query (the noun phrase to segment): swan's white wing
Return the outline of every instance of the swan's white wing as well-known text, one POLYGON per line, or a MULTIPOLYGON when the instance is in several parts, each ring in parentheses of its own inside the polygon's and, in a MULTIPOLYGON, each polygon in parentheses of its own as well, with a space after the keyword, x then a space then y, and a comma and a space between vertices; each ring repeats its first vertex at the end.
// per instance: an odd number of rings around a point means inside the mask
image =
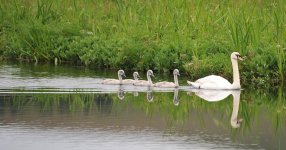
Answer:
POLYGON ((121 83, 126 84, 132 84, 136 81, 132 79, 126 79, 121 81, 123 82, 121 83))
POLYGON ((118 84, 121 82, 119 80, 115 79, 105 79, 105 81, 104 79, 102 83, 105 84, 118 84))
POLYGON ((158 82, 154 84, 156 85, 161 85, 170 83, 171 82, 163 81, 162 82, 158 82))
POLYGON ((194 82, 194 87, 198 88, 207 89, 230 89, 232 84, 227 80, 220 76, 212 75, 205 77, 197 80, 197 81, 194 82))
POLYGON ((229 81, 220 76, 214 75, 210 75, 208 76, 207 76, 203 78, 201 78, 195 81, 197 83, 204 83, 208 82, 222 84, 230 84, 229 81))
POLYGON ((114 81, 117 79, 104 79, 103 82, 107 82, 114 81))
POLYGON ((135 85, 143 85, 148 84, 148 81, 143 80, 139 80, 133 83, 135 85))
POLYGON ((161 82, 155 83, 155 86, 158 87, 167 87, 174 86, 176 85, 172 82, 162 81, 164 82, 161 82))
POLYGON ((167 83, 159 85, 155 85, 156 87, 169 88, 173 88, 178 86, 174 83, 172 82, 168 82, 170 83, 167 83))
POLYGON ((148 81, 143 80, 139 80, 139 81, 133 83, 133 85, 138 86, 155 86, 152 84, 150 85, 148 81))

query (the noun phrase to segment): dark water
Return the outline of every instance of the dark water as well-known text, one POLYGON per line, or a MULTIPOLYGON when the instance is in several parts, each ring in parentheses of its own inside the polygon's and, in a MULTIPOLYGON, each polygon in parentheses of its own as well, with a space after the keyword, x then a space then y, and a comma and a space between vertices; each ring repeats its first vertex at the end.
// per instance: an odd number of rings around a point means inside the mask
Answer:
MULTIPOLYGON (((66 149, 70 150, 75 149, 175 149, 286 149, 286 132, 285 128, 286 120, 286 104, 285 91, 281 88, 266 90, 219 91, 196 91, 187 86, 183 77, 178 78, 182 86, 178 89, 153 89, 142 87, 101 85, 103 77, 116 78, 116 73, 108 71, 98 71, 77 67, 69 67, 37 65, 13 65, 1 64, 0 69, 0 149, 25 149, 29 150, 48 149, 66 149)), ((160 76, 155 74, 155 82, 160 79, 173 80, 167 76, 160 76)), ((132 74, 127 72, 127 76, 132 74)))

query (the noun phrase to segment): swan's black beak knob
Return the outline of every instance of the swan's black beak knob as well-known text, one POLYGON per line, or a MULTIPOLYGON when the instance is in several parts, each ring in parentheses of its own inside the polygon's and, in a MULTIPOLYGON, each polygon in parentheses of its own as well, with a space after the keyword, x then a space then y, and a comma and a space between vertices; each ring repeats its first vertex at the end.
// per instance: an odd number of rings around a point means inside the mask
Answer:
POLYGON ((242 55, 235 55, 238 57, 236 58, 242 61, 245 60, 240 56, 242 55))

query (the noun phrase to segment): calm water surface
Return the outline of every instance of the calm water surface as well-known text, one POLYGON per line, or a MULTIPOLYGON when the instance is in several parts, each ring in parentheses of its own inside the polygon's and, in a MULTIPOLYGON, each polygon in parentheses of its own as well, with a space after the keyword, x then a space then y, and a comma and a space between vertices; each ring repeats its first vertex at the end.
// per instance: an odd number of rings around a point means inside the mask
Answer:
MULTIPOLYGON (((103 78, 116 78, 116 71, 98 71, 77 67, 70 67, 39 65, 22 65, 0 64, 0 149, 14 150, 21 149, 33 150, 44 149, 79 150, 94 149, 193 149, 286 149, 286 131, 285 127, 286 121, 286 104, 285 91, 281 88, 266 90, 220 91, 194 90, 185 85, 186 79, 182 77, 178 78, 182 86, 178 89, 162 89, 127 86, 113 86, 100 84, 103 78)), ((172 80, 172 77, 156 75, 155 81, 163 80, 172 80)), ((127 77, 131 77, 132 72, 127 72, 127 77)), ((139 73, 143 77, 145 73, 139 73)))

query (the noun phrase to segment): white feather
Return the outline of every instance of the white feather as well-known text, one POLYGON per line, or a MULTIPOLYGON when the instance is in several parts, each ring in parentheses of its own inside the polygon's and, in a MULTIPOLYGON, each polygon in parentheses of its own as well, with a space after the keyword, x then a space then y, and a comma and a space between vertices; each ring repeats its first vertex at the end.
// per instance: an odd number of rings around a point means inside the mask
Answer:
POLYGON ((195 82, 187 81, 188 84, 193 86, 194 88, 205 89, 221 90, 222 89, 239 89, 241 88, 240 83, 240 79, 238 67, 238 63, 237 61, 238 59, 243 60, 240 58, 240 54, 237 52, 233 52, 231 55, 231 59, 233 71, 233 82, 232 84, 227 80, 220 76, 214 75, 207 76, 203 78, 196 80, 195 82))

